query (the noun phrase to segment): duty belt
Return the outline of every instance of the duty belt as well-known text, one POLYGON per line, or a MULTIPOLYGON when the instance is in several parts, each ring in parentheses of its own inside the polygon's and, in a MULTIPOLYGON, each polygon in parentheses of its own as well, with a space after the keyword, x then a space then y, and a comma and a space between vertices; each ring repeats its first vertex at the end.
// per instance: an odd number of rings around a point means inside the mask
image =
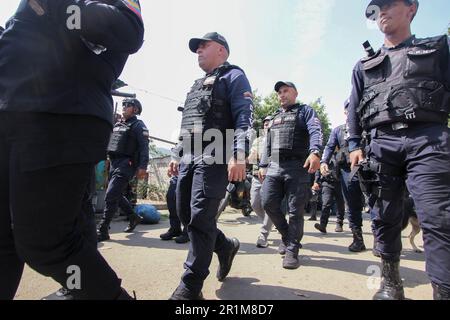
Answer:
POLYGON ((401 130, 411 128, 415 126, 423 124, 427 124, 429 122, 394 122, 377 127, 377 132, 380 132, 384 134, 387 134, 401 130))

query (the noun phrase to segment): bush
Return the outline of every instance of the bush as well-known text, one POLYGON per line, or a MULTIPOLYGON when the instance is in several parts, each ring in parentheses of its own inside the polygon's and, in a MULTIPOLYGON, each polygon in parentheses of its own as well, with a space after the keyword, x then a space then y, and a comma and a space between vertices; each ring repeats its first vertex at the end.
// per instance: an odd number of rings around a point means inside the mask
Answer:
POLYGON ((165 189, 153 184, 149 184, 151 185, 148 185, 148 198, 149 200, 158 201, 164 201, 166 200, 166 196, 167 190, 165 190, 165 189))

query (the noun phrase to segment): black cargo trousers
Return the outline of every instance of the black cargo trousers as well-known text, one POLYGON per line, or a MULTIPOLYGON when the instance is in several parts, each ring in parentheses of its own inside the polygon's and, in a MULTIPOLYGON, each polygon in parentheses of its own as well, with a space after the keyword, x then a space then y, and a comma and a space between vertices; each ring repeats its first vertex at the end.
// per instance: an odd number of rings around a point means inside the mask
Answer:
POLYGON ((0 299, 13 299, 22 275, 24 263, 43 275, 51 277, 65 287, 71 284, 76 286, 72 293, 76 299, 115 299, 120 293, 121 281, 88 238, 86 234, 86 209, 86 197, 95 163, 104 158, 111 130, 111 126, 105 121, 89 116, 62 115, 39 113, 22 113, 0 112, 0 299))

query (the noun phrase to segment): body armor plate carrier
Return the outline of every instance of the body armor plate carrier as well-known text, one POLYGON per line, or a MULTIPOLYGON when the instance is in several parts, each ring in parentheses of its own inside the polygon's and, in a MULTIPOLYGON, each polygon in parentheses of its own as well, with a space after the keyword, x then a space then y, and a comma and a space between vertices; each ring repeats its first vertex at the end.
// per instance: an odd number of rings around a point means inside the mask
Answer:
POLYGON ((198 134, 204 134, 207 129, 215 129, 220 130, 224 134, 227 129, 233 128, 232 117, 230 107, 226 97, 219 97, 216 91, 220 78, 232 69, 238 69, 242 71, 239 67, 228 64, 224 64, 213 72, 200 79, 196 80, 187 96, 183 110, 180 140, 198 134))
POLYGON ((140 121, 138 120, 129 123, 123 122, 118 122, 114 127, 113 132, 110 139, 108 147, 108 154, 110 155, 134 157, 136 153, 137 149, 137 142, 132 133, 132 127, 140 121))
POLYGON ((306 159, 309 152, 309 133, 305 124, 304 129, 300 127, 298 119, 303 119, 305 105, 297 105, 292 108, 289 111, 276 113, 270 125, 269 132, 269 149, 271 158, 277 157, 281 160, 284 158, 291 158, 306 159))
POLYGON ((449 61, 449 49, 447 36, 422 39, 414 39, 412 45, 396 50, 386 51, 380 50, 373 56, 362 60, 364 87, 363 97, 359 106, 358 111, 362 127, 367 130, 385 124, 397 122, 425 122, 446 123, 450 109, 450 85, 446 79, 449 61))

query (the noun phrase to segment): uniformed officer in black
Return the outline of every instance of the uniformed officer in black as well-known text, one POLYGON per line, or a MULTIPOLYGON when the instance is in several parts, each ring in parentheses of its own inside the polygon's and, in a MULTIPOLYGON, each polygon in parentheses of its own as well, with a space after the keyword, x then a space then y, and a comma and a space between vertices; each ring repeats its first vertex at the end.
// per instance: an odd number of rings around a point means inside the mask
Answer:
POLYGON ((196 81, 187 96, 182 117, 180 144, 175 154, 182 155, 180 166, 176 160, 170 163, 170 175, 179 175, 176 194, 177 210, 183 224, 188 226, 190 242, 189 253, 184 266, 186 270, 182 277, 180 284, 171 297, 174 300, 193 300, 202 299, 201 288, 208 275, 213 252, 217 254, 219 261, 217 279, 223 282, 229 272, 234 258, 241 246, 236 238, 227 238, 217 227, 216 216, 221 199, 225 196, 226 188, 229 181, 243 181, 246 176, 246 165, 245 160, 248 156, 249 150, 248 132, 252 125, 252 90, 243 70, 227 62, 230 52, 229 46, 225 38, 216 32, 211 32, 200 38, 190 39, 189 47, 192 52, 197 53, 199 66, 207 74, 196 81))
POLYGON ((298 253, 300 248, 300 242, 303 236, 305 204, 309 201, 310 175, 315 173, 320 167, 320 157, 323 143, 321 123, 315 111, 309 106, 297 103, 298 92, 294 83, 281 81, 274 85, 282 107, 274 116, 269 128, 266 141, 266 147, 260 163, 260 179, 264 180, 262 190, 262 199, 264 208, 282 236, 279 253, 284 254, 283 267, 287 269, 297 269, 299 265, 298 253), (287 198, 289 221, 287 221, 281 209, 281 204, 284 197, 287 198))
MULTIPOLYGON (((348 126, 345 124, 332 129, 329 140, 326 144, 321 162, 321 171, 322 175, 326 175, 331 170, 330 163, 334 158, 336 168, 339 172, 342 192, 348 209, 348 215, 349 225, 353 235, 353 241, 348 248, 352 252, 361 252, 367 250, 364 242, 362 229, 363 223, 362 213, 364 204, 363 201, 363 195, 360 187, 360 183, 357 175, 351 175, 351 168, 350 157, 348 147, 348 126)), ((348 111, 349 100, 347 99, 344 104, 344 112, 347 119, 348 111)), ((341 224, 344 222, 342 218, 341 224)))
POLYGON ((401 233, 403 191, 406 184, 416 206, 418 217, 423 231, 427 273, 431 280, 435 299, 450 299, 450 139, 447 125, 450 109, 450 63, 448 37, 442 36, 420 39, 412 35, 410 25, 418 10, 418 0, 386 1, 371 1, 366 13, 367 17, 376 20, 381 31, 385 36, 384 44, 381 49, 358 62, 353 72, 353 88, 350 100, 348 121, 350 134, 349 144, 353 166, 361 164, 360 174, 365 181, 375 181, 366 185, 371 194, 369 202, 372 212, 378 251, 382 258, 382 286, 373 299, 404 299, 404 292, 399 270, 399 263, 402 246, 401 233), (360 145, 363 129, 369 134, 370 142, 364 153, 360 145))
POLYGON ((105 198, 105 207, 103 216, 98 228, 98 242, 110 240, 109 231, 110 224, 119 207, 128 217, 129 223, 124 232, 131 233, 139 223, 144 219, 136 214, 124 193, 129 183, 135 176, 139 179, 145 179, 149 160, 149 132, 143 121, 136 117, 142 113, 142 104, 136 99, 125 99, 123 103, 122 120, 117 123, 114 127, 108 147, 108 155, 110 162, 109 182, 105 198))
POLYGON ((130 297, 121 287, 121 281, 101 255, 84 237, 83 210, 84 198, 95 164, 105 158, 112 126, 113 110, 110 92, 112 85, 121 73, 129 55, 137 51, 142 46, 144 29, 138 0, 105 1, 65 0, 23 0, 0 38, 0 177, 0 284, 0 299, 13 299, 22 274, 24 262, 38 272, 53 279, 71 290, 75 299, 121 299, 130 297), (71 5, 76 5, 80 14, 80 26, 71 24, 75 20, 68 12, 71 5), (79 280, 71 283, 71 276, 79 280))
POLYGON ((169 212, 169 222, 170 226, 168 231, 160 235, 161 240, 168 241, 174 239, 176 243, 182 244, 190 241, 188 236, 187 227, 182 225, 181 221, 177 212, 176 203, 176 188, 178 181, 178 177, 176 176, 171 177, 168 190, 166 194, 166 200, 169 212))
MULTIPOLYGON (((335 156, 334 155, 330 161, 329 171, 322 175, 320 171, 317 171, 315 177, 315 182, 321 187, 322 197, 322 209, 320 223, 315 224, 315 228, 324 234, 327 234, 327 227, 333 205, 336 204, 337 210, 337 219, 335 232, 343 232, 343 226, 345 214, 345 204, 342 192, 340 181, 341 178, 338 165, 337 165, 335 156)), ((312 187, 316 190, 315 186, 312 187)))
MULTIPOLYGON (((166 196, 166 200, 169 212, 169 222, 170 226, 168 231, 160 235, 161 240, 165 241, 169 241, 175 239, 175 243, 183 244, 189 242, 189 237, 186 225, 183 225, 181 221, 177 210, 176 201, 176 192, 178 181, 178 176, 173 174, 171 169, 169 166, 168 173, 170 180, 169 187, 166 196)), ((181 159, 180 154, 175 153, 182 151, 178 146, 171 150, 172 152, 172 160, 179 163, 181 159)))

